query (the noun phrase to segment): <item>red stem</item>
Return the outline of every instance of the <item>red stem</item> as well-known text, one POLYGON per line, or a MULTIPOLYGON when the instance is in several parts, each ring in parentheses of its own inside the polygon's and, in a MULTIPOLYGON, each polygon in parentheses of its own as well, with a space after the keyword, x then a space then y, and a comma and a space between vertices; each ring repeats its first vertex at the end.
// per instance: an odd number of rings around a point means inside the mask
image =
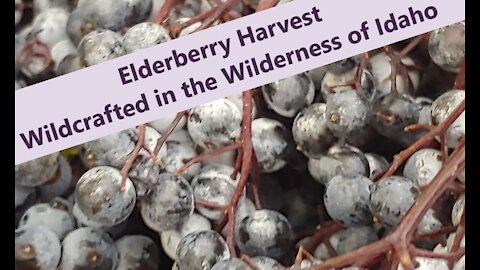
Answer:
POLYGON ((266 0, 262 2, 261 2, 257 8, 256 12, 259 12, 270 8, 276 6, 279 1, 280 0, 266 0))
POLYGON ((252 160, 252 164, 253 174, 251 186, 252 186, 252 190, 254 198, 254 202, 257 209, 261 209, 262 208, 260 199, 259 192, 260 171, 257 158, 256 157, 255 152, 253 149, 252 160))
POLYGON ((416 233, 414 238, 417 240, 423 239, 426 238, 432 238, 447 234, 455 231, 456 230, 456 226, 447 226, 449 227, 444 227, 438 230, 430 232, 422 233, 416 233))
POLYGON ((453 259, 457 259, 460 257, 465 253, 463 249, 458 250, 454 252, 448 253, 440 253, 422 249, 417 248, 412 245, 411 247, 410 245, 410 252, 415 256, 429 258, 434 258, 450 260, 453 259))
POLYGON ((205 207, 213 209, 225 209, 226 207, 227 206, 217 204, 215 203, 204 200, 199 199, 195 199, 195 205, 199 205, 205 207))
POLYGON ((460 69, 455 80, 454 84, 452 88, 455 89, 465 89, 465 60, 463 60, 462 65, 461 63, 460 69))
POLYGON ((207 28, 210 27, 213 22, 222 16, 227 12, 232 9, 233 6, 237 4, 240 0, 226 0, 228 1, 222 3, 221 5, 217 6, 213 14, 205 20, 199 28, 194 31, 197 32, 207 28))
POLYGON ((161 136, 158 140, 154 150, 153 153, 154 151, 155 156, 157 156, 161 148, 168 138, 173 132, 182 118, 188 114, 188 112, 187 111, 178 112, 175 118, 168 128, 165 134, 161 134, 161 136))
POLYGON ((165 0, 164 4, 163 4, 158 13, 153 20, 153 22, 160 24, 164 22, 168 17, 171 10, 178 4, 182 2, 183 1, 175 0, 165 0))
POLYGON ((237 174, 239 173, 242 163, 242 156, 243 151, 241 147, 239 149, 238 147, 237 153, 235 165, 234 169, 231 175, 231 179, 234 180, 238 179, 237 178, 237 174))
POLYGON ((123 192, 125 191, 126 179, 127 181, 128 174, 143 145, 145 140, 146 127, 145 124, 143 124, 138 126, 138 140, 134 149, 132 153, 127 160, 121 170, 122 180, 121 184, 120 191, 123 192))
POLYGON ((213 157, 222 153, 234 150, 240 147, 241 147, 241 145, 236 143, 235 143, 230 144, 225 146, 222 146, 211 151, 207 151, 189 160, 189 161, 176 171, 176 175, 178 175, 182 173, 186 170, 192 165, 199 162, 203 161, 211 157, 213 157))
POLYGON ((423 136, 416 142, 406 149, 402 151, 398 154, 394 156, 394 159, 390 166, 385 173, 378 174, 375 180, 377 180, 382 177, 392 176, 404 162, 412 155, 418 150, 429 143, 434 140, 436 136, 446 131, 448 127, 452 124, 465 109, 465 100, 463 100, 457 107, 446 119, 433 129, 429 132, 423 136))
MULTIPOLYGON (((229 216, 227 223, 228 228, 232 228, 235 224, 234 223, 234 218, 232 218, 235 214, 238 202, 242 195, 247 183, 248 177, 250 172, 253 149, 251 138, 252 107, 252 90, 248 90, 243 93, 243 108, 242 131, 241 135, 242 137, 242 142, 243 152, 241 174, 239 182, 237 186, 234 194, 229 204, 228 210, 229 216)), ((227 243, 231 242, 232 244, 234 241, 234 236, 233 231, 229 230, 229 232, 227 235, 227 243)), ((232 253, 232 257, 236 255, 235 253, 232 253)))
POLYGON ((237 257, 234 241, 234 236, 233 238, 234 233, 235 221, 235 212, 236 208, 231 207, 229 208, 228 209, 228 214, 227 212, 229 223, 228 221, 227 233, 227 237, 226 241, 230 251, 231 256, 236 257, 237 257))

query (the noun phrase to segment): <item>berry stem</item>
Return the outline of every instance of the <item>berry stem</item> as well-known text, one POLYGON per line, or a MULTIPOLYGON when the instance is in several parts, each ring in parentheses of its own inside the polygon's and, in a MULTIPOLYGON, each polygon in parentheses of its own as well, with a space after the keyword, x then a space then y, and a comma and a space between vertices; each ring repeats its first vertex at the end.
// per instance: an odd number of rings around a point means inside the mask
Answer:
POLYGON ((461 194, 465 192, 465 185, 461 183, 457 182, 452 182, 454 183, 451 183, 447 190, 450 194, 456 197, 460 196, 461 194))
POLYGON ((385 52, 389 55, 391 63, 391 72, 388 78, 389 79, 391 80, 391 93, 397 93, 397 87, 396 82, 397 70, 398 64, 397 64, 395 55, 392 48, 389 46, 385 46, 384 49, 385 52))
POLYGON ((412 245, 410 247, 410 251, 414 256, 430 258, 434 258, 452 260, 452 259, 456 260, 460 258, 465 252, 462 248, 454 252, 446 253, 439 253, 428 250, 421 249, 417 248, 412 245))
POLYGON ((428 36, 424 34, 421 35, 417 36, 414 38, 412 40, 407 46, 403 48, 397 56, 400 59, 404 58, 406 56, 428 36))
POLYGON ((434 238, 440 236, 456 231, 457 226, 447 226, 435 231, 422 233, 416 233, 414 238, 416 239, 414 240, 418 240, 426 238, 434 238))
MULTIPOLYGON (((231 9, 225 14, 224 18, 225 16, 224 20, 232 20, 240 18, 242 16, 235 10, 231 9)), ((221 5, 224 3, 219 1, 221 0, 209 0, 209 1, 217 6, 221 5)))
POLYGON ((395 256, 392 256, 392 260, 390 268, 390 270, 398 270, 399 261, 398 260, 395 256))
POLYGON ((240 147, 237 149, 237 153, 236 160, 234 170, 231 175, 231 179, 235 180, 236 178, 237 180, 237 175, 239 172, 242 164, 242 160, 243 152, 242 147, 240 147))
POLYGON ((461 63, 459 71, 457 74, 454 84, 452 88, 455 89, 465 89, 465 58, 462 62, 462 65, 461 63))
MULTIPOLYGON (((457 228, 455 235, 455 237, 452 244, 450 252, 454 253, 458 251, 460 248, 461 241, 465 234, 465 209, 464 211, 461 218, 460 223, 457 228)), ((449 265, 450 269, 452 267, 455 260, 454 259, 450 259, 449 261, 449 265)))
POLYGON ((397 54, 390 46, 385 46, 384 50, 389 56, 391 60, 391 73, 389 77, 391 81, 391 93, 397 93, 397 84, 396 80, 397 74, 400 74, 404 81, 407 93, 412 94, 413 92, 413 84, 408 73, 408 68, 403 64, 402 59, 424 40, 426 36, 424 35, 420 35, 410 40, 412 41, 397 54))
POLYGON ((251 184, 254 201, 256 208, 257 209, 261 209, 261 203, 259 195, 259 190, 260 172, 257 158, 256 157, 255 152, 253 149, 252 160, 252 167, 253 171, 252 176, 252 182, 251 184))
POLYGON ((319 229, 315 231, 313 235, 309 238, 308 242, 304 245, 305 248, 308 252, 313 253, 316 247, 324 241, 324 239, 328 239, 329 238, 334 234, 344 229, 344 228, 341 224, 331 221, 329 221, 322 225, 321 225, 319 229))
POLYGON ((297 254, 295 258, 295 263, 294 265, 295 269, 301 269, 301 263, 302 261, 305 257, 312 262, 316 260, 317 259, 302 246, 300 246, 298 250, 297 254))
POLYGON ((199 28, 193 32, 197 32, 205 29, 211 26, 213 23, 227 12, 232 9, 233 6, 237 4, 240 0, 226 0, 228 1, 222 3, 215 8, 214 13, 210 16, 206 18, 206 19, 199 28))
MULTIPOLYGON (((400 75, 403 77, 407 92, 410 94, 414 94, 413 92, 414 90, 413 83, 408 73, 408 68, 401 60, 405 57, 427 37, 427 35, 422 34, 412 39, 412 41, 397 54, 395 56, 395 60, 396 64, 399 69, 400 75)), ((396 82, 396 76, 395 74, 394 79, 396 82)))
POLYGON ((304 250, 303 246, 300 246, 298 250, 296 257, 295 255, 295 260, 294 265, 296 268, 300 268, 300 264, 303 259, 303 250, 304 250))
POLYGON ((252 270, 259 270, 255 265, 255 264, 251 259, 250 257, 246 255, 242 255, 240 259, 246 263, 252 270))
POLYGON ((444 165, 447 159, 448 159, 449 151, 449 147, 447 145, 445 133, 442 133, 440 136, 440 148, 442 155, 442 161, 444 165))
POLYGON ((362 54, 362 59, 359 65, 356 73, 355 82, 355 89, 360 92, 362 91, 361 80, 362 82, 362 76, 364 71, 368 64, 369 60, 369 54, 370 53, 366 52, 362 54))
POLYGON ((243 12, 245 13, 249 13, 249 9, 251 10, 255 10, 257 9, 257 5, 256 4, 251 1, 253 0, 242 0, 243 6, 244 4, 243 12))
POLYGON ((178 112, 175 118, 170 125, 165 133, 166 134, 161 134, 161 136, 158 140, 156 145, 154 151, 153 150, 155 156, 158 156, 158 154, 161 148, 168 138, 173 132, 183 117, 187 115, 187 111, 178 112))
POLYGON ((182 173, 186 170, 192 165, 194 164, 215 156, 225 152, 231 151, 241 147, 241 145, 237 143, 231 143, 231 144, 217 148, 213 150, 209 151, 207 151, 191 159, 176 171, 176 175, 178 175, 182 173))
POLYGON ((257 8, 256 12, 259 12, 273 7, 276 6, 279 1, 280 0, 266 0, 262 2, 261 1, 257 8))
POLYGON ((393 260, 392 256, 387 255, 383 261, 382 259, 380 266, 379 265, 379 270, 390 270, 391 265, 393 261, 393 260))
POLYGON ((182 29, 183 29, 197 22, 201 21, 210 16, 215 12, 215 8, 212 8, 205 12, 197 15, 191 18, 187 21, 183 23, 176 25, 172 26, 171 29, 174 37, 178 36, 182 29))
POLYGON ((390 242, 383 240, 381 240, 362 247, 352 252, 326 260, 321 265, 312 267, 306 270, 324 270, 334 268, 340 268, 352 265, 358 265, 356 262, 360 260, 367 261, 372 260, 383 253, 390 249, 390 242))
POLYGON ((333 247, 329 238, 327 238, 323 240, 323 242, 325 246, 326 247, 330 257, 334 257, 338 256, 338 255, 334 248, 333 247))
MULTIPOLYGON (((252 90, 248 90, 243 93, 243 107, 242 130, 241 134, 242 140, 243 153, 242 161, 241 174, 239 182, 237 186, 234 194, 229 204, 227 212, 228 213, 228 219, 227 224, 228 228, 232 228, 235 224, 234 223, 234 217, 238 202, 241 197, 246 186, 252 163, 253 147, 251 139, 252 106, 252 90)), ((232 244, 234 241, 234 237, 233 230, 229 230, 229 232, 227 235, 227 243, 231 242, 232 244)), ((232 252, 232 256, 236 256, 236 254, 232 252)))
POLYGON ((406 126, 404 129, 405 132, 411 132, 421 130, 426 130, 430 131, 436 127, 432 125, 416 124, 413 124, 406 126))
POLYGON ((134 149, 125 163, 121 170, 122 180, 120 188, 120 191, 123 192, 125 191, 126 179, 127 181, 128 174, 133 164, 144 144, 146 131, 146 128, 145 124, 143 124, 138 126, 138 140, 134 149))
POLYGON ((230 251, 231 256, 236 257, 237 257, 234 240, 234 236, 235 218, 235 213, 236 209, 234 207, 230 207, 229 206, 227 215, 228 215, 227 233, 227 237, 226 241, 230 251))
POLYGON ((195 205, 199 205, 205 207, 213 209, 220 209, 222 210, 226 208, 226 206, 222 205, 221 205, 207 201, 199 199, 195 199, 195 205))
MULTIPOLYGON (((230 211, 233 211, 234 216, 237 206, 237 204, 242 195, 247 183, 248 178, 252 164, 253 152, 253 146, 251 140, 252 105, 252 100, 253 90, 248 90, 243 93, 243 115, 242 120, 241 143, 236 145, 242 148, 242 164, 240 173, 241 173, 239 182, 227 208, 226 213, 220 220, 216 228, 217 232, 221 231, 226 226, 234 226, 234 220, 230 216, 230 211)), ((234 234, 232 232, 227 234, 227 243, 230 241, 234 242, 234 234)))
POLYGON ((184 2, 183 0, 165 0, 164 4, 162 6, 157 14, 153 20, 154 23, 160 24, 164 22, 168 17, 170 12, 175 6, 184 2))
POLYGON ((165 166, 161 160, 161 158, 160 160, 150 148, 146 145, 145 141, 144 140, 143 147, 143 148, 154 161, 159 166, 162 171, 165 167, 165 166))

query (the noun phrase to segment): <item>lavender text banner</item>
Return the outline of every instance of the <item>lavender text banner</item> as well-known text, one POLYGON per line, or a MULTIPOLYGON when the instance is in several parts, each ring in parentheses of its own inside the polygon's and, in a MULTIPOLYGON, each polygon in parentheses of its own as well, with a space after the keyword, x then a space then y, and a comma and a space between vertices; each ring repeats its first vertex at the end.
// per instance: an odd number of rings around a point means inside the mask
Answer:
POLYGON ((465 16, 465 1, 441 0, 424 0, 388 1, 380 0, 346 1, 297 0, 286 4, 165 43, 69 74, 18 90, 15 94, 15 164, 17 164, 104 136, 224 97, 321 66, 463 20, 465 16))

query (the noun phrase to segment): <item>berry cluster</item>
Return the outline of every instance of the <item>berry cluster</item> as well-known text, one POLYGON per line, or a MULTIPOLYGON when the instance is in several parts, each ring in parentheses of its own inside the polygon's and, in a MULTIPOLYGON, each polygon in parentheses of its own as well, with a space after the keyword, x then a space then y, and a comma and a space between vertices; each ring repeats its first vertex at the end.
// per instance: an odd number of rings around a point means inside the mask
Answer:
MULTIPOLYGON (((59 153, 55 153, 15 166, 15 269, 69 270, 80 269, 124 270, 129 269, 207 270, 338 269, 348 270, 381 269, 461 270, 465 268, 464 242, 465 172, 465 88, 464 84, 465 22, 460 22, 417 37, 359 55, 200 106, 98 139, 59 153)), ((79 0, 16 0, 15 89, 93 65, 288 1, 188 0, 79 0)))

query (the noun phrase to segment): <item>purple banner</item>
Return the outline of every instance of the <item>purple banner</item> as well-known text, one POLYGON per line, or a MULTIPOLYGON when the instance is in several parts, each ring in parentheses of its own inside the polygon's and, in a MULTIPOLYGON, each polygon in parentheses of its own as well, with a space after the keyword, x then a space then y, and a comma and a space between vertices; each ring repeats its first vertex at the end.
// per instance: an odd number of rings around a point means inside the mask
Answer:
POLYGON ((286 4, 165 43, 69 74, 15 91, 15 165, 20 163, 70 147, 211 101, 268 83, 439 28, 463 20, 465 16, 465 1, 433 1, 421 0, 393 1, 375 0, 353 1, 327 1, 297 0, 286 4))

